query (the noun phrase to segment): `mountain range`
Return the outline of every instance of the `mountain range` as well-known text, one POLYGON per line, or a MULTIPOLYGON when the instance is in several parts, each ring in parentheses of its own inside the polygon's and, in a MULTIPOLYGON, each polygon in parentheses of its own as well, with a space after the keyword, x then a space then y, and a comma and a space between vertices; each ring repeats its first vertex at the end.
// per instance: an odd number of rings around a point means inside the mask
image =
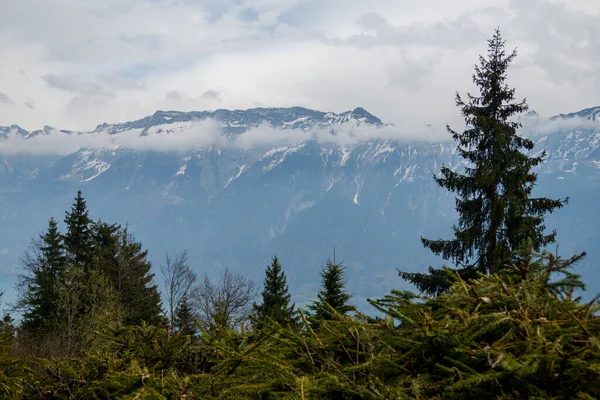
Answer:
MULTIPOLYGON (((213 277, 226 266, 260 283, 266 265, 275 253, 281 258, 295 302, 302 304, 315 297, 319 284, 319 270, 336 246, 337 260, 347 267, 348 288, 361 308, 365 298, 382 296, 392 289, 410 287, 397 276, 397 269, 421 271, 444 263, 421 246, 419 237, 450 237, 456 217, 453 194, 439 188, 432 179, 443 164, 457 170, 464 166, 451 139, 437 142, 402 138, 396 126, 388 124, 361 108, 338 114, 293 107, 195 112, 159 111, 143 119, 117 124, 102 124, 88 132, 61 131, 48 126, 32 132, 15 125, 0 128, 0 289, 12 289, 20 272, 19 261, 31 238, 45 229, 50 216, 62 220, 79 188, 83 191, 93 218, 129 224, 131 232, 147 247, 160 283, 159 267, 166 253, 188 249, 192 268, 213 277)), ((540 179, 533 194, 558 198, 569 197, 569 205, 547 217, 547 227, 558 231, 558 245, 551 249, 564 257, 586 250, 589 256, 576 267, 593 294, 600 290, 600 273, 594 267, 600 260, 600 251, 596 247, 600 234, 600 106, 544 119, 533 112, 523 116, 523 134, 535 140, 534 154, 546 150, 546 160, 537 170, 540 179)))

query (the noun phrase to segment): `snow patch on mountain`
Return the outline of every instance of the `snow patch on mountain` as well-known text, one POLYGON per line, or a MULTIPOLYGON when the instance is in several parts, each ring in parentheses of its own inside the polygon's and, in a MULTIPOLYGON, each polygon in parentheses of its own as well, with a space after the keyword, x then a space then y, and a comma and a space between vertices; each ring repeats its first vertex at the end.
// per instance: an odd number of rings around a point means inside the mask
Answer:
POLYGON ((384 154, 387 155, 383 157, 381 161, 385 162, 386 161, 386 157, 389 153, 393 153, 395 150, 395 148, 391 146, 389 141, 388 141, 381 143, 376 146, 375 152, 371 158, 371 162, 377 159, 380 155, 384 154))
POLYGON ((285 161, 288 156, 301 150, 306 146, 306 143, 300 143, 293 146, 284 146, 275 148, 268 151, 263 155, 262 160, 266 159, 271 158, 270 163, 262 168, 263 172, 267 172, 270 171, 285 161))
POLYGON ((179 176, 185 175, 185 173, 187 169, 189 161, 191 161, 191 157, 186 157, 182 160, 185 162, 176 173, 176 174, 174 175, 179 176))
POLYGON ((103 160, 104 152, 98 151, 83 150, 78 154, 77 158, 73 163, 71 173, 64 174, 57 179, 60 180, 78 180, 81 182, 90 182, 108 170, 111 166, 107 161, 103 160))
POLYGON ((340 149, 342 156, 339 165, 343 167, 346 163, 350 157, 351 154, 353 150, 353 147, 348 147, 344 146, 340 148, 340 149))
POLYGON ((354 181, 356 185, 357 189, 354 195, 353 200, 354 204, 359 205, 360 205, 359 198, 362 187, 364 182, 360 181, 360 176, 357 176, 354 181))
POLYGON ((234 176, 230 177, 226 184, 224 185, 225 189, 229 184, 236 179, 238 179, 242 174, 246 168, 246 165, 241 165, 243 166, 239 166, 239 170, 238 173, 234 176))
POLYGON ((285 128, 292 129, 296 128, 299 125, 308 121, 309 116, 304 116, 300 117, 288 122, 287 121, 283 121, 283 125, 285 128))
POLYGON ((14 172, 14 168, 10 165, 7 159, 4 159, 4 163, 8 172, 8 173, 12 174, 14 172))

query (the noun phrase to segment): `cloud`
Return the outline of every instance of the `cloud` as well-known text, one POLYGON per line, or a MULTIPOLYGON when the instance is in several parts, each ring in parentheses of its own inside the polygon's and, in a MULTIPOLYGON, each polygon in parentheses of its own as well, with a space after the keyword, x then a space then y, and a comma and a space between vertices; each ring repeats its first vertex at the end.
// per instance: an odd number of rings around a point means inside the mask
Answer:
POLYGON ((5 94, 0 92, 0 104, 13 104, 13 102, 9 96, 5 94))
MULTIPOLYGON (((123 148, 144 151, 149 150, 169 152, 174 151, 185 152, 212 147, 241 149, 266 148, 296 144, 311 140, 316 141, 324 145, 341 146, 350 146, 374 140, 387 140, 403 142, 449 142, 453 140, 442 124, 424 124, 408 121, 397 126, 389 124, 383 126, 357 125, 345 123, 331 127, 314 127, 308 130, 292 129, 283 129, 272 126, 266 122, 237 135, 225 135, 222 123, 212 119, 206 119, 168 124, 152 127, 142 137, 140 128, 113 134, 103 131, 83 133, 66 133, 55 129, 27 138, 14 131, 0 137, 0 154, 15 154, 19 153, 40 154, 57 154, 64 155, 74 153, 81 149, 112 150, 123 148)), ((569 132, 581 129, 600 130, 600 123, 579 116, 551 119, 528 115, 518 119, 524 124, 520 131, 520 135, 551 134, 559 132, 569 132)), ((460 131, 464 128, 464 124, 455 124, 454 129, 460 131)))
POLYGON ((29 109, 33 110, 34 108, 34 101, 28 98, 23 104, 23 106, 29 109))
POLYGON ((47 124, 70 130, 89 130, 104 120, 109 122, 133 120, 161 109, 194 110, 213 109, 218 100, 220 108, 248 108, 259 102, 267 106, 299 106, 337 112, 362 106, 387 122, 418 125, 451 123, 461 115, 454 105, 454 92, 472 91, 471 73, 478 56, 486 51, 486 40, 500 24, 509 48, 518 47, 520 53, 509 72, 509 83, 517 88, 517 96, 527 97, 531 106, 545 114, 564 113, 596 105, 600 88, 600 35, 600 3, 587 0, 430 0, 426 2, 339 0, 209 0, 205 1, 171 0, 62 0, 58 2, 20 0, 3 9, 3 23, 0 30, 2 93, 21 105, 26 98, 36 99, 36 107, 0 107, 0 125, 20 124, 31 131, 47 124), (211 89, 220 95, 205 95, 211 89))
POLYGON ((443 126, 420 126, 409 131, 404 128, 389 126, 378 127, 365 125, 357 126, 347 123, 336 126, 334 133, 328 128, 315 128, 307 130, 293 130, 276 128, 266 123, 235 136, 225 135, 221 123, 211 119, 183 122, 156 127, 143 136, 138 129, 113 134, 103 131, 87 133, 66 133, 55 129, 27 138, 13 131, 0 139, 0 154, 15 154, 19 153, 40 154, 70 154, 82 149, 112 150, 123 148, 138 150, 173 151, 190 151, 209 147, 245 149, 288 145, 310 140, 315 140, 322 144, 341 145, 352 145, 375 139, 410 141, 423 141, 434 140, 438 129, 443 129, 443 126))
POLYGON ((166 99, 172 101, 180 101, 182 97, 180 93, 176 90, 171 90, 173 91, 169 91, 166 95, 166 99))
POLYGON ((600 131, 600 123, 580 116, 575 116, 568 118, 556 118, 550 119, 534 117, 527 117, 522 120, 522 127, 521 132, 524 134, 553 134, 559 132, 572 132, 578 130, 593 130, 600 131))
POLYGON ((202 99, 207 100, 218 101, 222 101, 221 96, 222 95, 218 92, 213 90, 207 90, 199 97, 202 99))
POLYGON ((110 87, 115 90, 146 90, 146 85, 142 82, 139 81, 133 78, 116 75, 104 74, 99 74, 97 78, 105 83, 110 87))
POLYGON ((115 97, 114 93, 107 90, 98 84, 86 82, 81 82, 69 77, 49 74, 43 76, 43 78, 49 87, 86 96, 98 96, 115 97))
POLYGON ((26 82, 30 82, 30 79, 28 75, 24 69, 22 68, 18 70, 20 71, 19 72, 25 81, 26 82))
POLYGON ((467 14, 463 14, 451 21, 426 24, 415 22, 410 24, 394 26, 384 17, 374 12, 370 12, 360 17, 357 21, 358 26, 364 31, 360 34, 352 35, 343 41, 343 43, 360 47, 388 46, 405 47, 423 45, 429 47, 449 49, 450 48, 466 48, 479 43, 486 39, 488 32, 483 32, 480 26, 467 14))
POLYGON ((114 150, 120 148, 139 150, 176 151, 184 151, 207 147, 217 144, 226 139, 221 134, 221 129, 213 120, 206 120, 195 122, 183 127, 175 134, 170 135, 156 134, 141 136, 139 130, 126 131, 115 135, 104 132, 78 133, 69 134, 55 129, 27 138, 15 132, 10 133, 4 137, 0 137, 0 153, 7 154, 27 153, 32 154, 59 154, 64 155, 76 152, 82 148, 100 150, 114 150))
POLYGON ((258 147, 267 147, 293 144, 309 140, 314 140, 322 144, 340 146, 354 145, 373 140, 388 140, 406 142, 420 141, 424 142, 437 140, 439 136, 439 130, 444 128, 440 126, 414 126, 409 128, 387 125, 379 127, 366 125, 341 124, 335 127, 333 133, 330 127, 316 128, 305 131, 299 130, 284 130, 267 125, 263 125, 253 128, 242 134, 237 136, 225 145, 236 148, 247 149, 258 147))
POLYGON ((598 22, 600 18, 600 12, 590 13, 581 11, 560 3, 551 3, 543 4, 534 0, 513 0, 511 5, 517 12, 515 23, 516 30, 518 37, 529 45, 532 51, 528 55, 531 61, 546 72, 548 77, 558 84, 579 84, 591 77, 587 74, 594 69, 600 70, 600 26, 598 22))

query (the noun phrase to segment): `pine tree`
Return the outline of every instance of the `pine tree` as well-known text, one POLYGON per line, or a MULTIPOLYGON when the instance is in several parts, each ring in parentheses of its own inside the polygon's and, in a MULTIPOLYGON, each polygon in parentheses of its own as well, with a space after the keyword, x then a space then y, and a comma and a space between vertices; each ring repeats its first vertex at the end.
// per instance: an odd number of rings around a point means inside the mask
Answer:
POLYGON ((51 217, 46 233, 39 236, 38 240, 33 242, 31 252, 27 253, 24 262, 24 267, 28 274, 21 276, 19 307, 24 308, 23 319, 23 326, 27 332, 40 334, 49 332, 56 323, 57 315, 57 305, 58 287, 60 283, 60 278, 67 262, 64 249, 63 237, 58 230, 56 221, 51 217))
POLYGON ((179 332, 184 335, 195 335, 198 331, 193 313, 193 309, 189 302, 188 298, 184 297, 177 307, 175 311, 174 320, 174 326, 177 330, 179 332))
MULTIPOLYGON (((525 101, 515 102, 515 90, 506 84, 508 66, 516 56, 516 50, 507 55, 504 49, 505 42, 497 28, 492 39, 488 41, 488 57, 481 56, 472 79, 480 91, 479 97, 468 94, 465 102, 457 92, 456 105, 461 108, 467 127, 463 134, 447 128, 458 143, 458 152, 467 165, 463 174, 444 166, 441 170, 441 176, 434 178, 440 186, 457 193, 456 208, 459 214, 458 226, 453 226, 454 238, 450 240, 420 238, 424 246, 457 266, 457 272, 464 278, 474 277, 477 271, 488 273, 496 273, 512 260, 513 254, 526 239, 531 239, 534 250, 538 250, 555 241, 555 232, 545 234, 544 218, 545 214, 563 206, 568 200, 554 200, 546 198, 532 198, 531 193, 537 179, 532 169, 543 161, 545 153, 538 156, 529 156, 521 150, 531 151, 535 143, 516 134, 521 125, 510 118, 529 109, 525 101)), ((439 294, 451 286, 446 271, 429 268, 429 274, 401 272, 402 277, 415 285, 424 293, 439 294)))
POLYGON ((341 264, 334 263, 328 259, 325 267, 323 267, 320 273, 322 280, 322 286, 318 293, 318 300, 311 303, 308 308, 313 312, 312 317, 313 320, 328 320, 332 318, 331 309, 344 316, 353 309, 348 303, 352 296, 345 291, 344 268, 341 264))
POLYGON ((64 242, 67 252, 72 260, 86 269, 90 266, 92 259, 92 234, 91 227, 92 221, 89 216, 87 206, 80 190, 78 192, 70 212, 66 212, 64 221, 67 226, 67 232, 64 237, 64 242))
POLYGON ((290 304, 291 298, 288 288, 286 275, 281 266, 278 257, 275 255, 272 260, 271 264, 266 268, 264 284, 264 288, 262 292, 262 304, 258 305, 255 303, 253 306, 254 313, 257 323, 257 328, 261 328, 262 322, 269 318, 280 324, 295 323, 295 317, 294 304, 290 304))

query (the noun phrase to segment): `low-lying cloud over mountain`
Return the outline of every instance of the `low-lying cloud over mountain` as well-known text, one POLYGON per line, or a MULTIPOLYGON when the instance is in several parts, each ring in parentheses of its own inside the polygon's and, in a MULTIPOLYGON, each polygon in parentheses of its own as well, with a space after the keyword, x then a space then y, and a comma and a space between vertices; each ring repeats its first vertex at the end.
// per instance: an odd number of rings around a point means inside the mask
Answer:
MULTIPOLYGON (((286 145, 311 140, 324 144, 332 144, 340 146, 354 145, 373 140, 388 140, 409 142, 420 141, 440 141, 440 132, 446 129, 440 125, 428 125, 417 127, 390 125, 377 120, 372 123, 361 123, 359 117, 346 120, 340 119, 333 125, 319 125, 313 121, 305 124, 313 110, 299 109, 303 110, 295 120, 285 121, 274 125, 265 121, 252 125, 244 125, 241 121, 234 122, 245 129, 240 134, 228 135, 227 130, 232 127, 232 121, 220 119, 203 114, 201 118, 193 118, 189 120, 173 122, 169 119, 169 112, 157 112, 165 118, 162 124, 156 125, 145 131, 140 128, 120 128, 118 134, 111 131, 110 126, 100 126, 92 132, 70 132, 47 127, 39 131, 23 132, 17 126, 4 128, 4 134, 0 136, 0 153, 9 154, 27 153, 32 154, 70 154, 83 148, 94 150, 111 150, 121 148, 144 151, 148 150, 169 152, 173 151, 184 152, 213 147, 217 148, 250 149, 254 147, 262 147, 286 145)), ((536 113, 532 112, 520 118, 523 125, 521 131, 524 135, 539 132, 551 133, 577 129, 593 129, 597 127, 600 114, 559 116, 550 119, 539 117, 536 113)), ((222 114, 232 114, 236 111, 218 110, 222 114)), ((460 131, 465 127, 461 125, 451 127, 460 131)), ((445 141, 451 140, 450 134, 445 136, 445 141)), ((343 114, 352 115, 349 111, 343 114)), ((329 113, 332 117, 337 114, 329 113)))

